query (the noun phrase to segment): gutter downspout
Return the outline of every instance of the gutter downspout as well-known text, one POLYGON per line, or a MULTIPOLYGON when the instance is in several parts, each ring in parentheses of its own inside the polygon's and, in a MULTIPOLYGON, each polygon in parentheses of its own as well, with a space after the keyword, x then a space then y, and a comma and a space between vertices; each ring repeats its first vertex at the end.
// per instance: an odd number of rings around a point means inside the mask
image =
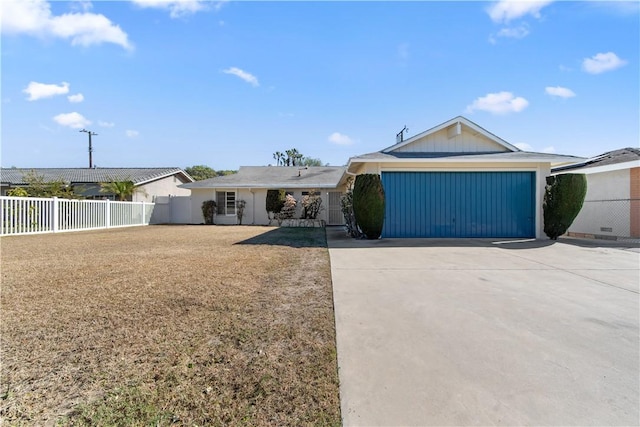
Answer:
POLYGON ((251 192, 252 196, 252 225, 255 225, 255 194, 254 189, 251 188, 249 191, 251 192))

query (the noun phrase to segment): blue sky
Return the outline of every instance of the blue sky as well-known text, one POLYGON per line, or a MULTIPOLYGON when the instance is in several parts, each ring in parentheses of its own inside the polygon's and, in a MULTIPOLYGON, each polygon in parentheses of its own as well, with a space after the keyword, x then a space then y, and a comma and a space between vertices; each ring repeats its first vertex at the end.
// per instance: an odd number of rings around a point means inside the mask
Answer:
POLYGON ((266 165, 274 162, 272 153, 295 147, 305 155, 333 165, 344 165, 351 156, 377 151, 395 143, 395 134, 407 124, 410 137, 461 114, 520 149, 588 157, 619 148, 640 145, 639 2, 500 1, 496 2, 278 2, 86 1, 2 0, 1 163, 3 167, 87 167, 88 136, 79 129, 95 131, 93 161, 98 167, 132 167, 209 165, 215 169, 236 169, 241 165, 266 165))

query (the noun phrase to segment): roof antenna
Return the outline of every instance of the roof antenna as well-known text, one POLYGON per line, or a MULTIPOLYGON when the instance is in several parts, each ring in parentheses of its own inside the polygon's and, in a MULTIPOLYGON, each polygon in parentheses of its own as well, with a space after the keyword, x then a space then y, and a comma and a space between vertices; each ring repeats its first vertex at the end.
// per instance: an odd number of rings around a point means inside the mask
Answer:
POLYGON ((409 128, 405 125, 403 129, 398 133, 396 135, 396 143, 400 143, 403 142, 404 138, 404 134, 408 132, 409 128))

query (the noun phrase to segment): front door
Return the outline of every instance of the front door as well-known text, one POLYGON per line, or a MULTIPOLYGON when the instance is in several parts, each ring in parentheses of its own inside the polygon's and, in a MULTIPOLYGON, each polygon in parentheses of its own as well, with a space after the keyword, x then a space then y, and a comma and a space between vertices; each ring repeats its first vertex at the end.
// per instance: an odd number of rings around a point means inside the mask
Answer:
POLYGON ((329 192, 328 215, 328 225, 340 225, 344 224, 344 219, 341 208, 341 202, 342 192, 329 192))

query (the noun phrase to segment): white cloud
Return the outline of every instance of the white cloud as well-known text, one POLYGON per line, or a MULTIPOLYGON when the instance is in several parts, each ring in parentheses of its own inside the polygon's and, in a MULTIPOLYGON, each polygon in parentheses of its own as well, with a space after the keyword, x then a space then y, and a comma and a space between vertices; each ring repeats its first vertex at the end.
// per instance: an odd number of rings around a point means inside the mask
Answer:
POLYGON ((50 4, 44 0, 2 0, 2 9, 1 24, 2 32, 6 34, 26 34, 39 37, 55 37, 70 40, 72 45, 89 46, 104 43, 111 43, 119 45, 128 50, 133 49, 126 33, 102 14, 96 14, 87 12, 75 13, 70 13, 54 16, 50 9, 50 4))
POLYGON ((487 12, 492 20, 497 23, 506 23, 522 17, 526 15, 530 15, 536 18, 540 18, 540 10, 554 1, 550 0, 500 0, 488 7, 487 12))
POLYGON ((139 132, 135 130, 126 130, 125 132, 126 136, 130 138, 134 138, 138 136, 139 136, 139 132))
POLYGON ((354 143, 354 142, 349 136, 342 134, 338 132, 335 132, 328 136, 328 141, 335 144, 342 145, 350 145, 354 143))
POLYGON ((545 92, 550 95, 553 96, 564 98, 568 98, 575 97, 576 95, 573 91, 567 88, 566 88, 558 86, 554 87, 547 87, 545 88, 545 92))
POLYGON ((206 0, 132 0, 137 6, 144 8, 150 8, 165 9, 169 11, 171 18, 181 18, 201 11, 205 11, 212 8, 216 11, 219 11, 228 0, 214 2, 206 0))
POLYGON ((466 107, 467 113, 472 113, 477 110, 489 112, 493 114, 505 114, 515 112, 519 112, 525 109, 529 103, 525 98, 520 97, 516 97, 510 92, 502 91, 504 92, 492 93, 486 95, 486 96, 477 98, 472 104, 466 107))
POLYGON ((60 85, 52 84, 47 84, 31 81, 28 85, 22 92, 29 95, 28 100, 31 101, 65 94, 69 92, 69 83, 63 81, 60 85))
POLYGON ((515 146, 522 151, 531 151, 533 150, 532 146, 526 143, 517 143, 513 145, 515 146))
POLYGON ((542 149, 542 152, 545 153, 551 154, 556 153, 555 147, 553 146, 549 146, 542 149))
POLYGON ((260 86, 259 85, 258 79, 253 75, 243 70, 236 67, 231 67, 222 71, 222 72, 228 74, 234 75, 256 87, 260 86))
POLYGON ((71 10, 87 12, 93 8, 93 4, 89 1, 85 0, 73 0, 71 4, 69 6, 71 10))
POLYGON ((115 123, 111 122, 107 122, 99 120, 98 123, 98 125, 102 127, 106 127, 110 128, 115 126, 115 123))
POLYGON ((497 38, 498 37, 521 39, 525 37, 529 34, 529 30, 527 25, 524 24, 518 27, 506 28, 501 29, 497 34, 497 38))
POLYGON ((66 98, 68 98, 69 102, 74 103, 78 103, 83 102, 84 98, 83 94, 81 93, 77 93, 79 94, 70 95, 66 98))
MULTIPOLYGON (((523 151, 531 152, 535 152, 535 151, 531 145, 527 143, 517 143, 515 144, 514 144, 517 148, 523 151)), ((555 148, 553 146, 549 146, 544 148, 539 152, 551 154, 556 152, 555 148)))
POLYGON ((614 52, 609 52, 605 53, 598 53, 590 58, 586 58, 583 60, 582 67, 585 72, 592 74, 599 74, 607 71, 611 71, 621 67, 627 64, 627 61, 620 59, 614 52))
POLYGON ((220 0, 213 3, 213 6, 216 11, 219 11, 223 6, 231 1, 232 0, 220 0))
POLYGON ((52 118, 54 121, 63 126, 80 129, 92 123, 90 121, 80 114, 76 112, 66 113, 60 114, 52 118))

